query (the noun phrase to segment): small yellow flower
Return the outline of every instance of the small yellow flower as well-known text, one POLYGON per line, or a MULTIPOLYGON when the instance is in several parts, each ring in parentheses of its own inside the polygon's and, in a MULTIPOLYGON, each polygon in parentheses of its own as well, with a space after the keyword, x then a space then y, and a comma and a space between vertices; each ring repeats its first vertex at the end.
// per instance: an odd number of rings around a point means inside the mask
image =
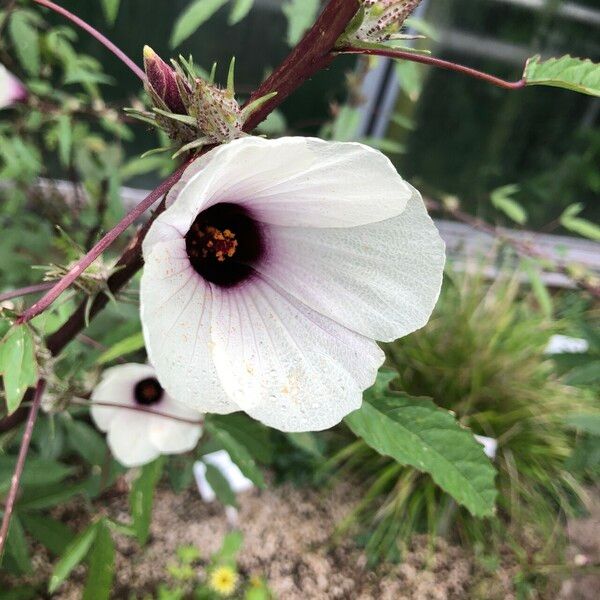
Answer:
POLYGON ((226 566, 221 566, 213 570, 209 578, 209 587, 222 596, 230 596, 235 590, 238 580, 238 576, 236 572, 233 568, 226 566))

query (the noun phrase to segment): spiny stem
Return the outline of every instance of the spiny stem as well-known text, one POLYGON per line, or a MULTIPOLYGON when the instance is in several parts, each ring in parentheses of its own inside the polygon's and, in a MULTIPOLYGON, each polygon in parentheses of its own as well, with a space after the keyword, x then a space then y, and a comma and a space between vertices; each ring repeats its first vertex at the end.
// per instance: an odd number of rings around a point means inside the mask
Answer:
POLYGON ((189 162, 180 167, 156 188, 129 213, 112 229, 85 255, 71 267, 68 273, 57 282, 42 298, 28 309, 17 319, 16 324, 19 325, 27 322, 44 311, 119 237, 129 226, 159 199, 178 181, 189 162))
POLYGON ((20 482, 26 459, 32 435, 35 422, 37 418, 45 386, 45 381, 41 378, 36 385, 33 402, 29 412, 14 472, 11 481, 11 485, 6 502, 0 530, 0 559, 1 559, 8 535, 11 518, 16 500, 20 482))
POLYGON ((71 399, 71 404, 79 406, 84 406, 90 408, 95 405, 98 406, 110 408, 117 408, 132 411, 141 412, 177 421, 194 425, 203 425, 204 419, 195 420, 159 411, 154 410, 140 406, 136 406, 127 404, 96 401, 88 401, 75 399, 71 399))
POLYGON ((457 72, 492 84, 505 89, 519 89, 526 86, 526 82, 525 78, 511 82, 466 66, 426 55, 393 49, 366 49, 349 46, 335 50, 336 54, 362 54, 387 57, 389 58, 406 60, 429 65, 457 72))
POLYGON ((79 17, 62 7, 49 0, 32 0, 38 4, 44 6, 57 13, 60 14, 91 35, 108 49, 112 53, 124 63, 143 83, 146 79, 144 71, 136 64, 121 50, 112 42, 97 30, 79 17))
POLYGON ((51 282, 44 282, 36 284, 13 290, 8 291, 0 294, 0 303, 10 300, 14 298, 20 297, 45 291, 51 288, 54 284, 51 282))

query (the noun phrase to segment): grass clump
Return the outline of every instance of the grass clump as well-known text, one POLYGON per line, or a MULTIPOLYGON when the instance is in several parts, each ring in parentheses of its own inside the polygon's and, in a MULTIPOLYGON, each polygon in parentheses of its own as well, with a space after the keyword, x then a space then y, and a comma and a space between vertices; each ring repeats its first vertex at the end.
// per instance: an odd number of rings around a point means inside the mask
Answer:
POLYGON ((579 507, 584 496, 581 484, 569 471, 568 461, 573 452, 575 437, 567 422, 568 414, 589 410, 589 397, 580 390, 562 382, 555 371, 553 362, 544 352, 550 336, 565 325, 544 316, 526 296, 516 276, 501 278, 488 285, 480 275, 449 275, 435 314, 426 327, 408 337, 386 346, 388 364, 396 369, 399 376, 394 386, 412 395, 431 397, 438 405, 454 412, 461 423, 477 434, 497 439, 496 463, 498 489, 497 518, 483 521, 474 518, 437 487, 429 476, 378 454, 361 440, 348 438, 346 443, 328 463, 339 475, 356 477, 364 487, 363 500, 341 528, 358 527, 371 560, 398 558, 403 544, 417 531, 450 536, 464 543, 487 547, 493 542, 512 540, 516 551, 526 559, 527 548, 536 547, 536 560, 550 556, 560 546, 557 542, 560 521, 579 507))

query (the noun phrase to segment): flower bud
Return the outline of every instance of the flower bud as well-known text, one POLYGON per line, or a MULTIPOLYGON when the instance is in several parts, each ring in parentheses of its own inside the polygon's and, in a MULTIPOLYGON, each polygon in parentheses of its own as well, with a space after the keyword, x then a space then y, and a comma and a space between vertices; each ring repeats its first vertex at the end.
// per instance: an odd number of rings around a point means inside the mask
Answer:
POLYGON ((248 118, 270 98, 278 93, 272 92, 255 99, 242 107, 235 98, 234 75, 235 59, 231 61, 228 72, 226 89, 214 84, 214 71, 207 81, 197 75, 192 59, 186 60, 181 56, 179 61, 172 60, 173 69, 166 64, 150 47, 144 46, 144 61, 147 78, 145 87, 152 101, 151 110, 145 110, 141 107, 124 109, 132 116, 163 130, 175 144, 157 150, 165 150, 176 149, 173 158, 183 153, 197 151, 204 146, 225 143, 244 136, 243 127, 248 118))
POLYGON ((175 71, 153 51, 150 47, 146 45, 143 51, 144 65, 148 83, 149 91, 152 92, 165 104, 169 111, 178 114, 186 114, 186 109, 180 94, 177 83, 177 75, 175 71))
POLYGON ((422 0, 362 0, 362 22, 349 32, 349 36, 352 42, 374 43, 376 44, 395 39, 410 39, 411 37, 399 33, 405 21, 416 8, 422 0))
POLYGON ((28 96, 27 90, 21 81, 0 64, 0 109, 10 106, 18 102, 21 102, 26 100, 28 96))

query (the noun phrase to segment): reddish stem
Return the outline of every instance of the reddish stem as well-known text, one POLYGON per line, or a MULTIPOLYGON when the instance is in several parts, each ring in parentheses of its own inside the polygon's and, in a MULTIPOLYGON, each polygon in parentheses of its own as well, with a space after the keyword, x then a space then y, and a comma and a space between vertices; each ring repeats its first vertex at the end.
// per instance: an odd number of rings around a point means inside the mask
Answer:
POLYGON ((59 280, 43 297, 24 312, 16 321, 17 326, 27 322, 48 308, 105 250, 138 218, 166 193, 178 181, 189 162, 186 162, 156 188, 99 241, 89 252, 76 262, 66 275, 59 280))
POLYGON ((86 22, 66 9, 56 4, 50 0, 33 0, 34 2, 47 8, 63 16, 82 29, 91 35, 108 49, 112 53, 124 63, 143 83, 146 79, 144 71, 137 65, 121 50, 112 42, 97 30, 86 22))
POLYGON ((362 54, 380 56, 396 59, 401 59, 433 66, 461 73, 468 76, 484 81, 505 89, 519 89, 526 86, 526 82, 525 78, 513 82, 504 80, 495 76, 488 74, 466 66, 426 55, 393 49, 364 49, 350 46, 341 48, 335 51, 339 54, 362 54))
MULTIPOLYGON (((92 303, 88 307, 88 298, 84 299, 68 320, 56 331, 46 338, 46 345, 52 356, 57 356, 69 342, 73 340, 87 325, 89 320, 93 319, 109 302, 109 294, 102 292, 96 295, 92 303)), ((116 268, 107 281, 107 288, 114 297, 129 281, 142 266, 142 243, 155 218, 165 209, 164 199, 148 220, 136 233, 116 264, 116 268)), ((2 421, 0 421, 0 432, 2 429, 2 421)))
POLYGON ((277 95, 251 115, 245 124, 244 129, 251 132, 274 108, 280 104, 305 81, 330 64, 335 57, 332 51, 338 39, 344 32, 350 21, 359 9, 359 0, 331 0, 324 9, 315 23, 296 47, 272 74, 260 86, 250 97, 249 102, 275 91, 277 95))
POLYGON ((7 499, 0 529, 0 557, 1 559, 9 531, 10 521, 16 500, 20 482, 26 459, 32 435, 35 422, 37 418, 45 386, 45 381, 41 378, 36 387, 34 397, 25 428, 14 472, 11 480, 11 484, 7 499))
POLYGON ((44 282, 13 290, 8 291, 0 294, 0 303, 19 297, 37 293, 45 291, 49 289, 53 286, 53 282, 44 282))
POLYGON ((141 412, 173 420, 184 423, 195 425, 202 425, 204 421, 203 419, 195 420, 159 411, 154 410, 141 406, 137 406, 126 404, 95 401, 86 401, 72 400, 70 404, 91 408, 93 405, 110 408, 117 408, 132 411, 141 412))

